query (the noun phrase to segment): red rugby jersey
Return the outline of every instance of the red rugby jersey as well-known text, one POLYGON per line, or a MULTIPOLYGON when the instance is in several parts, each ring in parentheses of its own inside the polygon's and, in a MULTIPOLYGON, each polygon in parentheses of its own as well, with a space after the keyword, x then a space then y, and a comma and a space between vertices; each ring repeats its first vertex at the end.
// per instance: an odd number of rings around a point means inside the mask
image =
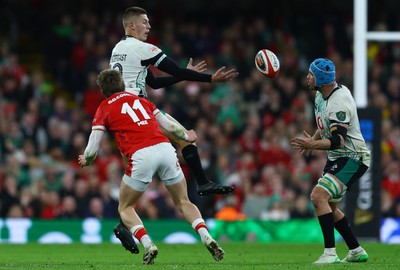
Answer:
POLYGON ((126 157, 130 158, 137 150, 163 142, 169 142, 168 138, 164 136, 160 129, 155 116, 159 111, 153 103, 148 100, 127 92, 120 92, 111 96, 105 100, 99 105, 92 123, 92 129, 110 130, 114 135, 118 148, 126 157))

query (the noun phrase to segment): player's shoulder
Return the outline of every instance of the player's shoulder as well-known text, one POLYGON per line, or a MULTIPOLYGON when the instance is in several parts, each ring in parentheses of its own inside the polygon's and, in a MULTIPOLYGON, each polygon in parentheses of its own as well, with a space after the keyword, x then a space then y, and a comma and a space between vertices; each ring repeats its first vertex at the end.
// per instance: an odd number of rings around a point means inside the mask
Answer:
POLYGON ((355 102, 351 92, 348 87, 347 87, 343 85, 338 85, 337 88, 338 88, 331 96, 329 100, 330 105, 337 108, 345 108, 349 109, 355 106, 355 102))
POLYGON ((338 84, 334 91, 332 95, 332 98, 336 100, 344 100, 353 99, 352 94, 350 90, 347 86, 339 84, 338 84))
POLYGON ((339 93, 347 94, 351 94, 351 93, 350 89, 346 86, 342 84, 337 84, 336 88, 337 88, 339 93))
POLYGON ((125 40, 125 42, 119 42, 115 47, 113 51, 120 51, 129 52, 141 55, 155 55, 163 51, 157 46, 156 45, 133 38, 128 38, 130 39, 125 40))
POLYGON ((143 41, 140 40, 132 37, 127 37, 126 39, 122 39, 119 43, 124 44, 129 44, 130 46, 133 45, 139 47, 158 47, 150 43, 143 41))

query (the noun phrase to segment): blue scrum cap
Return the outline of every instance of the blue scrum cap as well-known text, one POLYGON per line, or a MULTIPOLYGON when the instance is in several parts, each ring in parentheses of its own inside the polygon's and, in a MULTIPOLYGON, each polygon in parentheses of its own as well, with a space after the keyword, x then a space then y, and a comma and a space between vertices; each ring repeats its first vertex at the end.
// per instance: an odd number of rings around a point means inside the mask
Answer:
POLYGON ((310 68, 309 69, 313 74, 316 80, 315 85, 318 87, 329 84, 335 81, 335 67, 334 63, 330 60, 325 58, 317 58, 310 64, 310 68))

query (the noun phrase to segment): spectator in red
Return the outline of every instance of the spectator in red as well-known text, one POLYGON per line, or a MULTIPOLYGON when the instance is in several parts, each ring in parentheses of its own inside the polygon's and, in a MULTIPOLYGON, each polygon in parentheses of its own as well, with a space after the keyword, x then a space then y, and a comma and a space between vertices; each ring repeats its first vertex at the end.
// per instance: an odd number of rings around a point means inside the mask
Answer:
POLYGON ((42 203, 42 209, 40 213, 40 218, 45 219, 54 219, 58 217, 62 212, 61 201, 60 203, 60 198, 57 192, 53 191, 47 192, 49 191, 42 191, 40 195, 42 203))
POLYGON ((279 137, 275 134, 274 129, 270 128, 264 129, 262 138, 260 144, 260 149, 258 157, 260 167, 267 165, 284 165, 285 167, 289 167, 291 159, 289 152, 282 148, 279 144, 279 137))
POLYGON ((99 105, 104 99, 104 97, 99 89, 99 88, 96 83, 97 74, 94 72, 90 72, 87 76, 87 87, 83 95, 82 106, 85 112, 92 118, 93 118, 97 109, 99 105))

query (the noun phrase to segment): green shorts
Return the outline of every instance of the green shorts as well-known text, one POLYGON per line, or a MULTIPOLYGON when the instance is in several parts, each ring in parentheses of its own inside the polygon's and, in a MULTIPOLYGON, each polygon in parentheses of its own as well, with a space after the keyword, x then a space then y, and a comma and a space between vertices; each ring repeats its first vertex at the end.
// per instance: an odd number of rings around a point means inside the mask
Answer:
POLYGON ((340 201, 343 196, 348 188, 356 181, 360 179, 363 174, 367 171, 368 167, 363 163, 347 157, 343 157, 333 161, 328 160, 324 169, 322 178, 320 178, 317 185, 325 189, 331 196, 331 201, 340 201), (329 176, 329 174, 335 176, 338 180, 344 184, 344 188, 333 178, 329 176))
POLYGON ((361 178, 362 175, 367 171, 368 167, 363 163, 347 157, 343 157, 333 161, 328 160, 324 169, 323 174, 330 173, 328 174, 334 175, 348 188, 356 181, 361 178))

